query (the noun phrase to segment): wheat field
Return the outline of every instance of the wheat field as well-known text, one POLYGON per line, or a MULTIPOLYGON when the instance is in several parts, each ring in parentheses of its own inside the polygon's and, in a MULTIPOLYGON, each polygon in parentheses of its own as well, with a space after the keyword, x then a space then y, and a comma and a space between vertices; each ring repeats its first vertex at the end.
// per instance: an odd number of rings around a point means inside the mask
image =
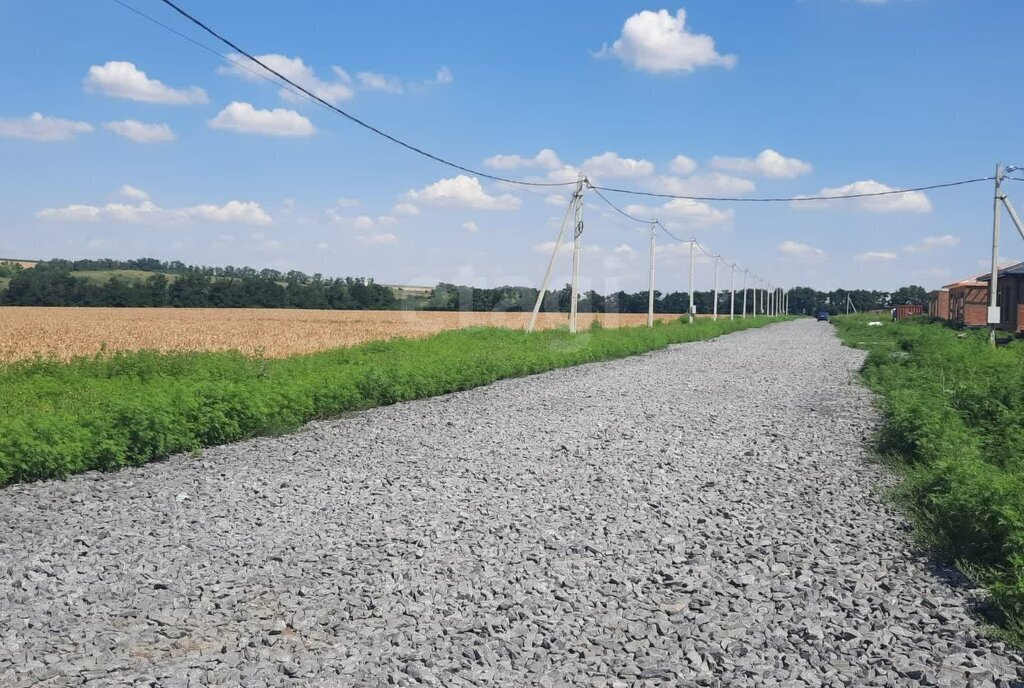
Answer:
MULTIPOLYGON (((495 312, 353 311, 266 309, 212 309, 0 307, 0 363, 42 356, 65 360, 98 352, 127 350, 192 351, 239 350, 248 354, 282 357, 398 337, 422 338, 444 330, 477 326, 493 326, 526 329, 530 314, 495 312)), ((646 314, 580 314, 579 327, 586 328, 596 316, 606 328, 646 324, 646 314)), ((541 329, 567 325, 567 314, 541 314, 538 325, 541 329)), ((678 315, 659 314, 657 318, 670 321, 678 315)))

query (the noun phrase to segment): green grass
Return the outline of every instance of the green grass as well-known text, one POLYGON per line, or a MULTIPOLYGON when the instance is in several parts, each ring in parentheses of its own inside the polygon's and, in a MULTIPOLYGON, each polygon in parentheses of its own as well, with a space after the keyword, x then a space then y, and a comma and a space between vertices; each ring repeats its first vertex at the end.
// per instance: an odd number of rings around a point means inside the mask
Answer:
POLYGON ((48 359, 0 365, 0 484, 61 477, 91 469, 111 470, 258 435, 290 431, 309 421, 351 411, 467 389, 501 379, 537 373, 555 368, 634 355, 676 343, 700 340, 773 322, 766 317, 734 320, 659 323, 653 328, 592 329, 574 335, 562 330, 533 333, 494 328, 448 331, 427 339, 380 342, 282 359, 261 359, 230 352, 165 354, 150 352, 103 354, 66 363, 48 359))
POLYGON ((904 476, 896 496, 912 516, 921 541, 989 590, 995 620, 1008 640, 1024 645, 1024 342, 1015 341, 995 349, 988 345, 986 331, 957 331, 943 325, 917 320, 895 323, 884 320, 881 327, 866 325, 874 316, 836 317, 839 334, 847 344, 869 350, 863 374, 866 383, 879 394, 885 423, 876 440, 879 454, 892 460, 904 476))

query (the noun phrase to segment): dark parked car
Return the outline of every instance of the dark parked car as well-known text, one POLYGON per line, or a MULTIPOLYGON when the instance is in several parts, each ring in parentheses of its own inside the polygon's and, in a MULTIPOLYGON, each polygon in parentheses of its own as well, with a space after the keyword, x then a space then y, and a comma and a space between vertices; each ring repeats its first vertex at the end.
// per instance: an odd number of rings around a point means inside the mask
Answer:
POLYGON ((819 311, 816 316, 817 321, 829 322, 829 313, 826 311, 819 311))

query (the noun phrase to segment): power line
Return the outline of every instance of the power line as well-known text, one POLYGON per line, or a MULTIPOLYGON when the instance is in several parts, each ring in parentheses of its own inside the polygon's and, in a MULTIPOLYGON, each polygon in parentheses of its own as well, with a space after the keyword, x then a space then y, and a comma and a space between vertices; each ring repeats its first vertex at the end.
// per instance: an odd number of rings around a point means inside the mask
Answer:
POLYGON ((253 69, 244 63, 235 59, 229 55, 221 52, 168 25, 132 6, 120 0, 112 0, 117 4, 156 25, 170 32, 210 53, 223 59, 265 81, 292 94, 316 105, 320 105, 320 103, 302 92, 291 88, 288 84, 279 82, 260 71, 253 69))
POLYGON ((572 185, 577 182, 535 182, 507 178, 490 174, 464 166, 428 152, 380 129, 332 104, 300 85, 266 64, 183 9, 170 0, 160 0, 166 5, 216 39, 250 60, 278 78, 330 110, 346 118, 352 122, 394 143, 420 155, 457 170, 495 181, 522 186, 543 187, 556 187, 572 185))
POLYGON ((785 202, 824 201, 875 197, 911 193, 953 187, 987 181, 992 181, 995 177, 985 177, 961 180, 952 182, 884 191, 822 196, 764 197, 728 197, 706 196, 692 196, 643 191, 601 186, 590 186, 595 190, 648 197, 685 200, 719 202, 785 202))

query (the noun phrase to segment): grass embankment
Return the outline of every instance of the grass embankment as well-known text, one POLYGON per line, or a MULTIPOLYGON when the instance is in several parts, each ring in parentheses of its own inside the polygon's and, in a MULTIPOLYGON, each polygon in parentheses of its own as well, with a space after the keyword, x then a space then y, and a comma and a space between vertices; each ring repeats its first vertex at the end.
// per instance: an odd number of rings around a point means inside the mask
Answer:
POLYGON ((849 316, 835 319, 844 342, 870 351, 862 374, 868 385, 878 393, 886 422, 878 437, 878 452, 894 461, 906 477, 896 493, 913 518, 922 541, 989 590, 1000 625, 1016 644, 1024 643, 1024 341, 993 349, 987 344, 987 332, 958 332, 941 324, 914 321, 868 326, 871 316, 849 316))
POLYGON ((427 339, 380 342, 281 359, 261 359, 232 352, 163 354, 151 352, 104 354, 68 362, 41 360, 0 365, 0 484, 66 476, 91 469, 110 470, 262 434, 281 433, 311 420, 366 408, 468 389, 504 378, 527 375, 566 366, 634 355, 676 343, 706 339, 771 322, 767 317, 731 320, 660 323, 654 328, 591 329, 576 335, 556 330, 533 333, 495 328, 449 331, 427 339))

